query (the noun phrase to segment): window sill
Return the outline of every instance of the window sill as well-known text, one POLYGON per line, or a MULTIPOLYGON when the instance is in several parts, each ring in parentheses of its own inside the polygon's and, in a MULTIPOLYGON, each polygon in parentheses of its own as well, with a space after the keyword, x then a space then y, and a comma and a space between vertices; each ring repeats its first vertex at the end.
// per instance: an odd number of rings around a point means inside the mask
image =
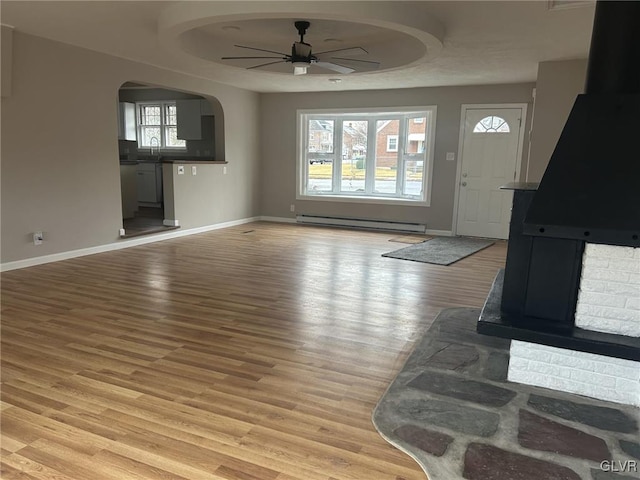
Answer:
POLYGON ((426 207, 431 205, 428 201, 401 198, 365 196, 339 195, 309 195, 299 194, 295 198, 299 200, 350 203, 377 204, 407 206, 426 207))

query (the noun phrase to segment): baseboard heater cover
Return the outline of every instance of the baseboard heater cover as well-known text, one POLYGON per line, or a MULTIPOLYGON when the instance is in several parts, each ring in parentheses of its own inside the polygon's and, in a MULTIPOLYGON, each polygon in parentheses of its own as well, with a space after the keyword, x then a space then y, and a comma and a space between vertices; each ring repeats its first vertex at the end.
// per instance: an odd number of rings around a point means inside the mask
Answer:
POLYGON ((329 226, 337 226, 361 228, 366 229, 389 230, 407 232, 425 233, 426 229, 426 225, 386 221, 370 220, 347 218, 304 215, 297 215, 296 218, 297 223, 322 225, 329 226))

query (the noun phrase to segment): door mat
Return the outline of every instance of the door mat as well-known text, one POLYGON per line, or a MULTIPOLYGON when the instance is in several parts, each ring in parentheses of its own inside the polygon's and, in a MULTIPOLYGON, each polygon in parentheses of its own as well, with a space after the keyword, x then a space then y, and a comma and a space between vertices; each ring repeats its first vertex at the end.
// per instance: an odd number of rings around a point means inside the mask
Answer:
POLYGON ((482 239, 463 237, 437 237, 428 241, 383 254, 382 256, 391 258, 443 265, 449 265, 477 252, 494 244, 494 241, 482 239))

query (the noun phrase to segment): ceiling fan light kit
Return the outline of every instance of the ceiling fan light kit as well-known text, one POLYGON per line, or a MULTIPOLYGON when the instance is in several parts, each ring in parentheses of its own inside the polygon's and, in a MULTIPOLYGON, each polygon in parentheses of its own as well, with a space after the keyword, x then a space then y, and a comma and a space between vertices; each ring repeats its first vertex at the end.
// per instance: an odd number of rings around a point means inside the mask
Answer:
POLYGON ((293 74, 296 75, 303 75, 307 74, 307 70, 308 66, 306 63, 298 62, 294 62, 296 63, 293 63, 294 70, 293 74))
POLYGON ((293 43, 290 54, 270 50, 247 46, 239 45, 234 45, 236 47, 280 55, 278 56, 244 56, 222 57, 222 60, 255 59, 279 59, 279 60, 246 67, 248 69, 255 69, 271 65, 282 63, 291 63, 293 67, 293 75, 304 75, 308 73, 308 68, 314 65, 341 74, 348 74, 356 71, 357 66, 366 66, 370 69, 377 69, 381 63, 374 61, 332 56, 326 60, 339 60, 340 63, 329 61, 320 60, 318 56, 342 52, 342 55, 357 54, 369 54, 363 47, 354 47, 344 48, 326 51, 315 54, 312 53, 312 46, 304 41, 304 37, 308 28, 310 27, 310 22, 306 21, 295 21, 294 25, 298 32, 299 37, 299 41, 293 43), (353 64, 353 67, 344 65, 345 62, 353 64), (357 62, 354 66, 353 62, 357 62))

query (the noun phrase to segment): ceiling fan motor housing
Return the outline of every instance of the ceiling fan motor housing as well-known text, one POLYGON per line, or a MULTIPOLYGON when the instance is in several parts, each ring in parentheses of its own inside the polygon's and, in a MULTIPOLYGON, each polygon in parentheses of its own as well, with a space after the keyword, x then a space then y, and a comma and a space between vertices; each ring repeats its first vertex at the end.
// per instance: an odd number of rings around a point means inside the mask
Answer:
POLYGON ((291 59, 288 60, 292 63, 311 63, 318 60, 316 57, 312 55, 312 49, 311 45, 304 42, 304 36, 311 23, 307 21, 296 21, 294 24, 300 37, 299 42, 294 42, 292 46, 291 59))
POLYGON ((292 46, 291 57, 288 61, 294 63, 298 62, 311 63, 318 60, 315 56, 311 54, 311 45, 303 42, 295 42, 292 46))

